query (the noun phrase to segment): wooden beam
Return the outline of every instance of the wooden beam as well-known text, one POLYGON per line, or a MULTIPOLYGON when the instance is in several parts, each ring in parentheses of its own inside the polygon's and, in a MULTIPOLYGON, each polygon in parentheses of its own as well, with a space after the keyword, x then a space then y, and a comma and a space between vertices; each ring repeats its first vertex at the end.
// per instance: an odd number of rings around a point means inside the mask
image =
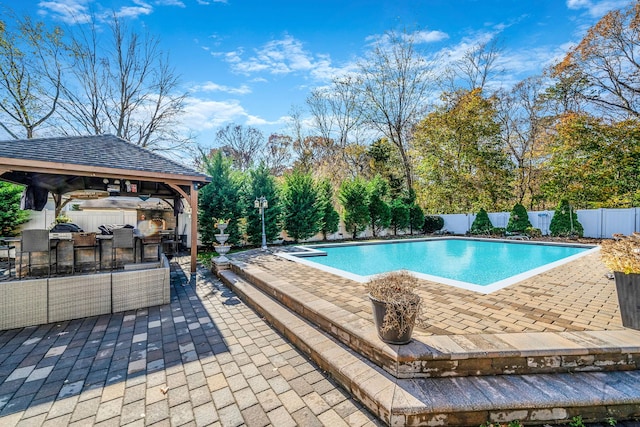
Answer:
POLYGON ((192 215, 191 216, 191 274, 196 272, 197 257, 198 229, 197 231, 198 221, 198 184, 194 182, 190 189, 190 202, 192 215))

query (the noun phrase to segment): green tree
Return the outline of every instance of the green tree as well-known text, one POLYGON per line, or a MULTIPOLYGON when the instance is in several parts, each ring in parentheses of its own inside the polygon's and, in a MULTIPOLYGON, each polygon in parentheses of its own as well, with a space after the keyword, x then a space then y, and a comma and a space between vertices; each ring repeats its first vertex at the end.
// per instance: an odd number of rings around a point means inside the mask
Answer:
POLYGON ((252 244, 257 245, 261 244, 262 236, 262 220, 259 209, 254 207, 255 200, 264 195, 268 203, 268 207, 264 210, 265 232, 266 240, 269 242, 278 239, 281 231, 280 222, 281 210, 281 206, 275 180, 270 174, 270 170, 263 162, 259 166, 249 171, 249 181, 244 194, 243 205, 245 210, 247 239, 252 244))
POLYGON ((403 230, 409 228, 410 224, 410 213, 409 206, 406 205, 403 200, 399 199, 393 199, 389 205, 390 209, 390 225, 393 229, 394 235, 397 235, 397 230, 403 230))
POLYGON ((602 207, 621 208, 637 206, 640 201, 640 182, 637 178, 637 174, 640 169, 640 120, 631 120, 609 123, 585 114, 569 114, 563 115, 556 125, 554 138, 548 149, 548 159, 545 165, 547 173, 544 190, 548 198, 552 200, 569 199, 578 206, 589 208, 598 208, 602 207))
POLYGON ((374 238, 383 230, 389 227, 391 217, 389 205, 385 202, 388 192, 388 183, 379 176, 377 176, 368 183, 368 198, 369 202, 368 204, 370 219, 370 224, 374 238))
POLYGON ((367 149, 367 155, 369 158, 369 168, 373 176, 380 174, 389 183, 390 191, 390 196, 394 198, 398 197, 403 193, 405 180, 402 171, 402 163, 399 157, 397 149, 389 142, 387 138, 382 138, 373 142, 367 149))
POLYGON ((340 217, 333 204, 333 188, 330 180, 324 179, 318 183, 318 205, 320 213, 320 221, 319 226, 324 238, 322 239, 327 240, 327 235, 338 231, 340 221, 340 217))
POLYGON ((343 219, 346 230, 352 234, 352 238, 355 239, 358 233, 364 231, 369 223, 370 219, 369 209, 367 184, 361 177, 356 177, 351 179, 343 181, 339 191, 339 199, 344 209, 343 219))
POLYGON ((468 91, 443 95, 444 105, 429 115, 417 126, 414 141, 416 158, 418 162, 416 169, 424 184, 420 189, 422 202, 429 212, 446 213, 467 212, 478 209, 482 206, 489 206, 493 209, 499 209, 511 198, 510 187, 511 165, 503 149, 494 98, 483 98, 481 90, 468 91))
POLYGON ((20 209, 20 203, 23 187, 13 184, 4 182, 0 182, 0 235, 8 237, 16 235, 18 226, 28 221, 29 217, 29 212, 20 209))
POLYGON ((471 234, 489 234, 493 228, 493 225, 485 209, 481 208, 473 222, 470 231, 471 234))
POLYGON ((584 232, 582 224, 579 222, 576 214, 572 207, 566 199, 563 199, 559 204, 554 213, 554 215, 550 223, 549 229, 552 236, 572 236, 576 235, 582 237, 584 232))
POLYGON ((509 232, 515 233, 519 233, 523 232, 533 226, 529 220, 526 208, 521 204, 517 203, 514 206, 510 214, 510 217, 506 229, 509 232))
POLYGON ((283 222, 284 228, 288 235, 293 238, 295 242, 313 237, 320 229, 321 214, 318 202, 318 191, 310 173, 304 173, 296 170, 285 176, 285 181, 282 192, 283 214, 283 222))
POLYGON ((424 212, 420 206, 413 202, 409 207, 410 223, 409 225, 410 229, 410 233, 413 234, 416 230, 422 232, 425 222, 425 217, 424 212))
POLYGON ((229 242, 236 245, 241 241, 241 237, 238 225, 243 215, 243 211, 239 201, 242 181, 240 176, 231 169, 231 161, 223 157, 219 151, 213 157, 202 156, 204 170, 212 179, 211 183, 205 186, 199 193, 199 228, 203 242, 211 244, 216 241, 214 235, 219 233, 214 226, 214 218, 231 220, 226 232, 230 235, 229 242))

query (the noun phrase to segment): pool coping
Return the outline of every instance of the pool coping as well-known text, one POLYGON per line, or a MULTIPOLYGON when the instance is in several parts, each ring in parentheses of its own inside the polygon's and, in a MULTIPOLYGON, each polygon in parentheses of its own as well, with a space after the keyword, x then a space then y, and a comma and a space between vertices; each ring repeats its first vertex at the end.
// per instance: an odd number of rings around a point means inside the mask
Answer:
POLYGON ((294 246, 300 251, 296 252, 281 252, 274 254, 285 259, 296 262, 360 283, 365 283, 376 275, 362 276, 343 270, 313 262, 305 259, 318 256, 327 256, 326 252, 321 251, 316 248, 330 247, 353 246, 388 244, 397 244, 421 241, 448 240, 471 240, 491 242, 500 242, 510 244, 523 244, 543 246, 559 246, 578 247, 588 249, 582 252, 535 268, 486 285, 478 285, 473 283, 407 270, 413 275, 421 279, 484 294, 489 294, 500 290, 572 261, 599 251, 601 246, 588 244, 533 241, 531 240, 497 239, 455 236, 443 236, 439 237, 418 238, 409 240, 405 239, 377 240, 362 242, 327 243, 302 246, 294 246))

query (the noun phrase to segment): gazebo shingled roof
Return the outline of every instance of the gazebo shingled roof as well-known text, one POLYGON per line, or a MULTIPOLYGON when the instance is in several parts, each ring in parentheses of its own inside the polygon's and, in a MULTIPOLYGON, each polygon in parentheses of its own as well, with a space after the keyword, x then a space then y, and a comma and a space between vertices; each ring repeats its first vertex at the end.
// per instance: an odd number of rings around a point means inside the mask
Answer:
POLYGON ((106 190, 105 178, 111 183, 119 179, 121 183, 128 181, 135 184, 135 192, 131 186, 128 192, 123 183, 119 194, 130 196, 146 195, 163 198, 184 198, 192 207, 192 224, 191 272, 195 272, 195 267, 197 248, 197 190, 211 181, 207 176, 184 166, 177 162, 133 144, 113 135, 99 135, 95 136, 74 136, 0 141, 0 180, 26 185, 32 185, 44 188, 52 193, 57 205, 60 205, 62 195, 77 190, 106 190))

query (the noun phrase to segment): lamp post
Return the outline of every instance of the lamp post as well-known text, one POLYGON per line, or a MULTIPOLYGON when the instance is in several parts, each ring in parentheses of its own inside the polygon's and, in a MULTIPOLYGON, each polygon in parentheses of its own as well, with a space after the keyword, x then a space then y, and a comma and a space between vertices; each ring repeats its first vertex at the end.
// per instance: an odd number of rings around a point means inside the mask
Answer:
POLYGON ((264 211, 268 206, 268 200, 263 196, 259 196, 261 197, 255 199, 254 203, 254 207, 259 209, 260 211, 262 227, 262 245, 261 250, 266 252, 267 248, 266 240, 265 225, 264 211))

